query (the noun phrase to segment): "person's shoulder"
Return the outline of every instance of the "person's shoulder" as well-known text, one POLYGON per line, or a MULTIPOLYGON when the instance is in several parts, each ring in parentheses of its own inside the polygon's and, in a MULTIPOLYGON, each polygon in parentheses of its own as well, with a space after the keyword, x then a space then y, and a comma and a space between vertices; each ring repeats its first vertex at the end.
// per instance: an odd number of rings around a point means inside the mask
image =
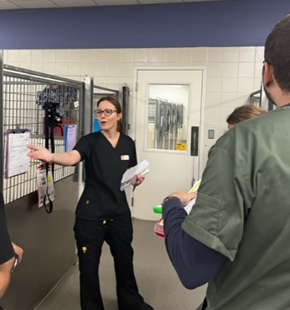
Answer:
POLYGON ((100 141, 101 137, 99 132, 95 132, 93 133, 89 133, 79 138, 79 139, 75 148, 77 149, 80 146, 84 147, 85 146, 90 147, 96 144, 96 143, 100 143, 97 141, 100 141))
POLYGON ((135 143, 133 139, 129 136, 127 134, 121 133, 120 134, 120 135, 123 141, 125 141, 129 143, 135 143))
POLYGON ((83 139, 93 140, 97 140, 100 139, 100 138, 102 134, 99 132, 91 132, 93 133, 89 133, 81 137, 83 139))
POLYGON ((240 146, 247 142, 256 141, 260 135, 265 133, 265 129, 268 125, 270 121, 269 118, 271 118, 270 113, 268 113, 263 115, 246 120, 236 124, 233 128, 229 130, 218 139, 216 145, 226 149, 231 149, 234 147, 240 146))

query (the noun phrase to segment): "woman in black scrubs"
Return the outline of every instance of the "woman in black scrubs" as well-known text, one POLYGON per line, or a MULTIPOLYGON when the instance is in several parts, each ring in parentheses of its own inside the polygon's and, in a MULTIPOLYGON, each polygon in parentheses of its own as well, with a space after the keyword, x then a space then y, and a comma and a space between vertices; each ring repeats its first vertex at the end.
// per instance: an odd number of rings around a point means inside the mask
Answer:
MULTIPOLYGON (((81 295, 81 310, 104 310, 100 287, 98 271, 103 242, 108 242, 114 261, 117 286, 117 293, 119 310, 153 310, 151 306, 144 302, 143 297, 139 294, 133 268, 133 250, 131 245, 133 234, 131 215, 125 192, 120 190, 121 179, 124 172, 137 164, 135 144, 130 137, 122 133, 123 128, 121 105, 116 99, 108 96, 100 99, 97 104, 97 108, 94 112, 100 123, 101 131, 88 134, 80 139, 72 151, 60 153, 51 153, 46 149, 31 145, 27 146, 32 150, 27 155, 32 158, 64 165, 74 165, 83 160, 85 161, 86 178, 84 191, 78 203, 76 211, 76 219, 74 228, 79 260, 81 295)), ((132 184, 138 185, 143 182, 145 176, 137 175, 132 179, 132 184)))

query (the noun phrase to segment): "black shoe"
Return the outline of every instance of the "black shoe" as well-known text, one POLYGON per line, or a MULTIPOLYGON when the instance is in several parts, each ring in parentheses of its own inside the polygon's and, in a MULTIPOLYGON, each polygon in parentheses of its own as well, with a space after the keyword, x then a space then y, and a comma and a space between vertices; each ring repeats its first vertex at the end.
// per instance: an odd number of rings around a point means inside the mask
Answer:
POLYGON ((143 304, 141 306, 140 310, 154 310, 154 308, 145 302, 143 302, 143 304))

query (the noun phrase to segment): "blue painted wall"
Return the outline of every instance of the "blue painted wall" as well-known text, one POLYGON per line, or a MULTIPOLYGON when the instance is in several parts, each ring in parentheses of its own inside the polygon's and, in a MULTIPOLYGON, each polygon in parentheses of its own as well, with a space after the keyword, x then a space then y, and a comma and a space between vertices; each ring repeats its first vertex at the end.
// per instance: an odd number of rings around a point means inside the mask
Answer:
POLYGON ((264 45, 265 39, 270 30, 279 19, 290 13, 290 0, 233 0, 229 1, 181 3, 177 4, 134 5, 124 6, 107 6, 84 8, 11 10, 0 10, 0 49, 20 49, 97 48, 134 48, 167 47, 223 46, 259 46, 264 45))

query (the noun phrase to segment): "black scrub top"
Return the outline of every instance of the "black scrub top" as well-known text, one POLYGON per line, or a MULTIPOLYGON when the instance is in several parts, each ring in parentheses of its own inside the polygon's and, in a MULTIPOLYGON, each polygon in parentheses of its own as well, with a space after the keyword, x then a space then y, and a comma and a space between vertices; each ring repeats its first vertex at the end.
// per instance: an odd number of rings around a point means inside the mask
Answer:
POLYGON ((84 191, 78 203, 76 211, 76 216, 83 219, 92 220, 98 220, 111 219, 130 211, 126 197, 125 192, 120 190, 121 180, 123 175, 126 170, 136 165, 137 161, 136 150, 134 141, 128 136, 121 133, 115 149, 101 132, 95 132, 82 137, 73 149, 79 152, 81 157, 85 162, 86 179, 84 191))
POLYGON ((2 264, 14 257, 14 251, 11 242, 9 234, 7 229, 5 213, 4 206, 4 202, 2 193, 0 193, 0 264, 2 264))

